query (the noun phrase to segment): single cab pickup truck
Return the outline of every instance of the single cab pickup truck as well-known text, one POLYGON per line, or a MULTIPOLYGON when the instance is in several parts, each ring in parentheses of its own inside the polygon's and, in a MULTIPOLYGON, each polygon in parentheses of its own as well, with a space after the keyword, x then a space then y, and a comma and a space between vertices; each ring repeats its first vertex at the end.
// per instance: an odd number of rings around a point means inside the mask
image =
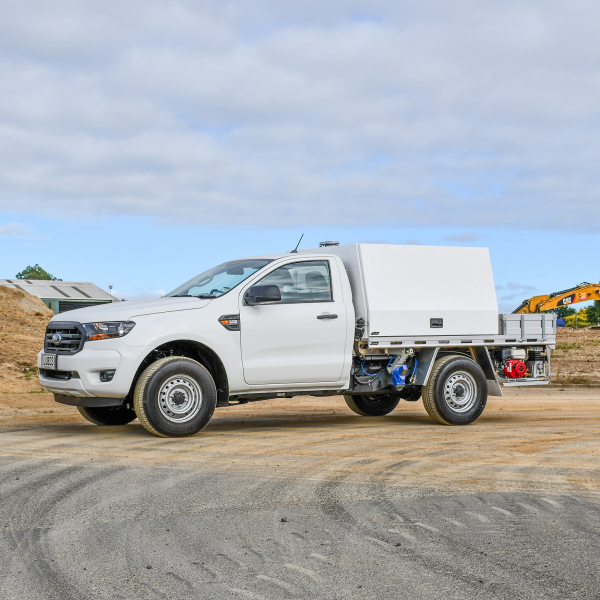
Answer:
POLYGON ((363 417, 387 415, 402 401, 422 401, 433 421, 446 425, 465 425, 474 422, 484 411, 488 395, 502 395, 502 386, 543 385, 550 383, 550 360, 556 337, 555 314, 499 314, 489 253, 485 248, 432 247, 373 244, 338 245, 327 241, 319 248, 229 261, 204 272, 160 299, 100 305, 57 315, 48 323, 44 347, 38 357, 40 381, 58 402, 76 406, 84 418, 97 425, 123 425, 137 418, 150 433, 166 437, 190 436, 205 428, 216 408, 244 402, 307 395, 321 397, 343 395, 349 408, 363 417))

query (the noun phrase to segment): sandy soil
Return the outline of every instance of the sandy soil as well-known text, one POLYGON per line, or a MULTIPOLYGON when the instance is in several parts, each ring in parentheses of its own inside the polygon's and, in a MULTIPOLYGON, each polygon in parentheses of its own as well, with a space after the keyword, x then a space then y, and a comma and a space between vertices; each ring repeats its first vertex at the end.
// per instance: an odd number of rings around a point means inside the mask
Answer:
POLYGON ((600 479, 600 390, 511 391, 503 398, 490 398, 483 416, 473 425, 466 427, 445 427, 434 424, 423 409, 422 402, 403 402, 390 416, 379 418, 361 418, 351 413, 341 397, 327 399, 301 398, 250 403, 217 410, 207 429, 191 439, 165 440, 148 435, 137 421, 128 426, 105 428, 89 425, 74 408, 55 403, 51 394, 0 394, 0 451, 4 453, 60 458, 99 459, 131 464, 197 464, 209 461, 212 467, 239 470, 269 470, 283 477, 296 475, 335 478, 358 482, 376 479, 388 484, 458 490, 523 490, 536 488, 597 490, 600 479))
POLYGON ((36 358, 39 351, 43 346, 45 327, 54 313, 44 305, 42 301, 28 293, 4 286, 0 286, 0 391, 21 392, 41 390, 36 368, 36 358))
POLYGON ((600 330, 592 329, 559 328, 557 338, 556 348, 552 353, 552 378, 557 383, 588 384, 600 385, 600 330))

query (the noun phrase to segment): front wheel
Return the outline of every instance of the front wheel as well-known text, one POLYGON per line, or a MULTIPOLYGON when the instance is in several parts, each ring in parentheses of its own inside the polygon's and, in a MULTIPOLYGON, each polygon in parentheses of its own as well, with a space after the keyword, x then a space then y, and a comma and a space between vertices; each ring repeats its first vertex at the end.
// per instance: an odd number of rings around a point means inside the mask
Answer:
POLYGON ((206 426, 214 412, 217 397, 215 384, 208 370, 196 361, 188 358, 175 356, 161 359, 149 365, 139 378, 134 391, 134 407, 139 420, 147 431, 162 437, 184 437, 196 434, 206 426))
POLYGON ((84 418, 95 425, 104 426, 115 426, 128 424, 136 418, 135 411, 124 406, 114 407, 82 407, 78 406, 77 409, 84 418))
POLYGON ((348 407, 356 413, 362 416, 382 416, 386 415, 395 409, 400 400, 400 394, 375 394, 371 395, 343 395, 348 407))
POLYGON ((433 420, 441 424, 450 425, 465 425, 474 422, 482 413, 485 407, 487 399, 487 383, 484 373, 476 362, 468 358, 453 355, 440 358, 435 362, 428 382, 423 388, 423 401, 425 409, 433 420))

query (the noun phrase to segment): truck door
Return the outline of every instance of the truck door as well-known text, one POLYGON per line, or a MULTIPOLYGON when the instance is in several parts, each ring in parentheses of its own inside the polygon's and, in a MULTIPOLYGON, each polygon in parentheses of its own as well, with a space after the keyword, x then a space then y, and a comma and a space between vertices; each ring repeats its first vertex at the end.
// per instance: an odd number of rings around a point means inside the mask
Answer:
POLYGON ((340 379, 344 363, 347 332, 346 308, 336 265, 331 266, 329 260, 299 260, 282 266, 252 285, 278 285, 282 301, 248 307, 240 297, 242 360, 245 380, 249 384, 281 384, 335 382, 340 379))

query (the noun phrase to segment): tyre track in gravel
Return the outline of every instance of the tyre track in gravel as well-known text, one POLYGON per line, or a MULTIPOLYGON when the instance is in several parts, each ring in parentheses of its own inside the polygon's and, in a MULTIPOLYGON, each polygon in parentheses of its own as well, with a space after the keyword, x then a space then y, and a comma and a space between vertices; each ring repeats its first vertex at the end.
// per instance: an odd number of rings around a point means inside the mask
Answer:
MULTIPOLYGON (((21 569, 29 573, 30 587, 34 589, 47 590, 57 590, 62 598, 75 600, 81 597, 81 591, 72 587, 51 562, 52 550, 46 535, 53 528, 49 523, 49 517, 56 512, 58 507, 67 500, 72 500, 89 486, 98 484, 99 480, 110 478, 113 474, 123 470, 123 467, 115 466, 102 469, 100 473, 87 474, 76 467, 63 467, 51 473, 40 476, 32 475, 27 470, 23 474, 28 482, 9 492, 0 495, 3 517, 9 525, 2 531, 7 554, 18 554, 21 558, 21 569)), ((6 577, 9 566, 7 565, 2 580, 6 577)), ((52 465, 46 465, 46 469, 52 469, 52 465)))
MULTIPOLYGON (((401 503, 391 495, 398 490, 375 486, 366 494, 370 497, 365 503, 354 499, 348 504, 346 494, 340 492, 346 485, 340 481, 322 483, 316 494, 326 498, 326 513, 341 520, 354 545, 357 537, 370 541, 389 552, 393 552, 390 543, 390 533, 408 533, 408 540, 419 541, 410 548, 411 552, 405 556, 417 571, 419 566, 428 574, 437 578, 444 577, 456 583, 473 588, 466 592, 471 597, 477 597, 481 574, 466 575, 472 562, 481 562, 484 555, 486 580, 492 573, 496 592, 508 597, 519 597, 524 593, 533 598, 546 597, 566 598, 579 597, 583 590, 578 582, 555 574, 549 582, 547 572, 537 573, 521 565, 518 560, 506 560, 500 564, 490 560, 474 539, 470 541, 463 536, 457 540, 453 532, 447 532, 447 525, 438 523, 439 517, 433 519, 435 526, 431 524, 431 514, 409 517, 405 511, 406 505, 415 505, 414 501, 401 503), (402 520, 403 525, 387 529, 382 523, 393 524, 393 518, 399 516, 402 520), (558 592, 554 596, 547 595, 548 584, 558 592), (415 531, 415 527, 419 527, 422 532, 415 531)), ((496 513, 485 516, 473 510, 466 509, 479 502, 489 514, 490 507, 486 496, 466 497, 463 501, 447 498, 438 499, 432 504, 427 498, 420 502, 420 513, 423 506, 431 505, 434 513, 444 513, 449 502, 462 506, 463 517, 471 517, 471 521, 464 531, 480 530, 485 527, 505 527, 508 523, 498 523, 498 519, 507 517, 496 513), (477 524, 473 524, 473 518, 477 519, 477 524)), ((585 534, 593 556, 600 556, 600 521, 597 517, 598 507, 588 502, 585 506, 587 516, 571 519, 572 511, 560 515, 562 525, 568 527, 570 534, 585 534), (590 521, 595 523, 596 531, 589 528, 590 521)), ((522 523, 530 517, 514 507, 513 495, 508 494, 513 512, 500 509, 513 515, 512 521, 518 518, 520 528, 533 529, 532 523, 522 523)), ((538 501, 538 511, 546 517, 556 516, 539 504, 548 500, 541 497, 538 501)), ((496 502, 506 503, 504 497, 496 502)), ((453 508, 452 515, 461 509, 453 508)), ((455 524, 465 526, 454 519, 455 524)), ((598 585, 598 580, 594 578, 594 585, 598 585)), ((535 537, 541 533, 533 531, 535 537)))
POLYGON ((41 414, 39 422, 22 427, 18 421, 0 421, 0 522, 3 528, 0 561, 0 596, 28 600, 60 597, 105 599, 180 598, 279 600, 283 598, 378 599, 405 597, 428 600, 598 597, 597 561, 600 551, 600 469, 597 463, 600 417, 595 416, 596 399, 568 406, 568 417, 559 422, 555 417, 564 400, 542 409, 531 403, 521 413, 511 399, 492 401, 489 417, 466 429, 439 428, 425 422, 414 404, 395 417, 364 420, 325 408, 316 400, 234 407, 219 414, 203 434, 187 440, 160 440, 147 436, 137 424, 110 430, 92 427, 67 414, 41 414), (302 415, 302 402, 313 412, 302 415), (534 425, 524 424, 536 414, 534 425), (508 406, 511 417, 501 413, 508 406))
POLYGON ((568 550, 574 563, 600 553, 600 498, 582 493, 576 497, 518 493, 434 497, 428 489, 405 495, 402 490, 368 483, 358 486, 339 480, 298 480, 292 487, 287 480, 255 481, 249 496, 242 492, 244 481, 237 472, 217 477, 188 471, 163 478, 157 486, 152 470, 122 467, 106 469, 54 465, 43 462, 43 475, 22 471, 27 482, 17 492, 5 492, 1 511, 3 523, 10 522, 11 551, 19 550, 26 584, 19 588, 19 597, 45 597, 38 591, 47 590, 66 598, 99 597, 187 597, 228 598, 237 589, 265 598, 352 598, 362 584, 382 598, 398 585, 415 598, 469 597, 508 598, 570 598, 598 588, 590 572, 578 582, 566 575, 551 547, 559 530, 568 539, 579 538, 568 550), (141 495, 128 496, 119 520, 110 521, 111 505, 102 498, 107 488, 123 486, 125 481, 133 482, 141 495), (96 564, 93 576, 103 581, 112 570, 121 588, 86 594, 90 582, 82 568, 96 564), (554 563, 552 575, 525 558, 536 544, 547 562, 554 563), (91 523, 87 521, 89 495, 98 498, 99 513, 91 523), (511 539, 524 547, 514 549, 513 556, 502 554, 502 543, 511 539), (218 511, 219 494, 233 495, 225 513, 218 511), (59 512, 66 503, 87 522, 59 512), (177 505, 177 509, 154 513, 160 502, 177 505), (394 531, 404 531, 415 540, 413 544, 394 531), (77 547, 91 549, 86 556, 77 556, 77 547), (47 491, 32 498, 32 490, 38 487, 47 491), (201 502, 205 510, 194 510, 194 502, 201 502), (68 558, 60 563, 50 561, 62 556, 68 558), (506 510, 512 518, 490 507, 506 510), (147 502, 139 507, 142 494, 147 502))

